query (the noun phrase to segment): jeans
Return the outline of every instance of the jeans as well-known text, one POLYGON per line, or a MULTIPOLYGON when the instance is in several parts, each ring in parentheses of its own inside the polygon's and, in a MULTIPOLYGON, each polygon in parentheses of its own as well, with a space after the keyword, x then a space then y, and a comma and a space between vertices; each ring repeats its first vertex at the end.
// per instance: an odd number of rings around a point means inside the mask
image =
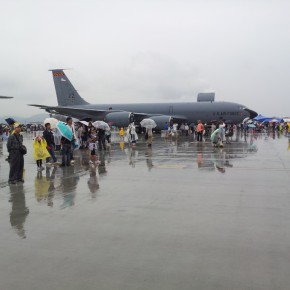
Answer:
POLYGON ((70 165, 71 157, 71 144, 64 144, 62 147, 61 153, 62 155, 62 165, 66 165, 68 166, 70 165))
POLYGON ((55 163, 57 160, 56 156, 55 155, 54 150, 52 146, 50 146, 50 149, 47 149, 49 153, 49 154, 52 156, 47 158, 46 157, 46 162, 49 162, 50 158, 52 158, 55 163))

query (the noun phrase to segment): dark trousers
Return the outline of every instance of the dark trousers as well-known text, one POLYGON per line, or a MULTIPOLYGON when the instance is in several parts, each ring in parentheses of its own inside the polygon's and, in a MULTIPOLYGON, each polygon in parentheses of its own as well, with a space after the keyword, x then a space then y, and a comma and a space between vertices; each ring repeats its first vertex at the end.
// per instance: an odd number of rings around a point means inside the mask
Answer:
POLYGON ((203 132, 197 132, 197 141, 202 142, 203 132))
POLYGON ((9 181, 15 181, 20 180, 23 178, 24 160, 23 154, 21 154, 19 150, 13 150, 9 152, 9 160, 10 168, 9 177, 9 181))
POLYGON ((61 151, 62 157, 62 165, 68 165, 68 166, 70 165, 71 157, 71 144, 64 144, 62 147, 61 151))
POLYGON ((37 167, 41 167, 42 165, 42 159, 38 160, 36 160, 37 167))
POLYGON ((46 157, 46 162, 49 162, 50 158, 52 158, 55 163, 57 160, 56 156, 55 155, 53 147, 49 147, 52 149, 47 149, 49 153, 49 154, 52 156, 47 158, 46 157))
POLYGON ((100 137, 98 141, 98 149, 101 150, 103 149, 106 150, 105 140, 106 142, 105 136, 100 136, 100 137))

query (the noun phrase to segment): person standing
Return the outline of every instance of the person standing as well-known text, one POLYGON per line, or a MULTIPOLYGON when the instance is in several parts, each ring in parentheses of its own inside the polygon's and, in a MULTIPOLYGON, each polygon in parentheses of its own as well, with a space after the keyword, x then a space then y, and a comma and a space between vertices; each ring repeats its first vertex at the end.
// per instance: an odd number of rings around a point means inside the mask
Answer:
POLYGON ((37 166, 37 170, 40 171, 44 170, 44 168, 42 165, 42 160, 47 159, 45 160, 49 159, 50 155, 47 149, 47 143, 44 137, 40 136, 37 136, 34 141, 33 144, 34 154, 33 154, 36 161, 37 166))
POLYGON ((66 122, 68 126, 71 130, 73 135, 73 138, 70 143, 71 143, 70 158, 70 162, 73 163, 74 163, 74 159, 73 152, 75 148, 74 149, 74 144, 75 144, 77 137, 76 139, 76 134, 74 125, 73 121, 71 117, 67 117, 66 120, 66 122))
POLYGON ((61 166, 70 166, 71 164, 71 156, 72 146, 72 142, 64 137, 62 137, 61 140, 62 147, 61 148, 62 161, 61 166))
MULTIPOLYGON (((47 149, 51 157, 52 158, 54 163, 58 162, 54 152, 55 144, 53 132, 52 132, 50 123, 46 123, 45 125, 45 129, 43 133, 43 137, 45 140, 47 144, 47 149)), ((46 164, 49 164, 50 158, 49 156, 47 159, 46 157, 46 164)))
POLYGON ((221 136, 222 142, 225 142, 225 124, 223 119, 221 119, 219 126, 220 129, 221 127, 221 136))
POLYGON ((97 157, 96 153, 97 143, 97 134, 95 128, 92 127, 90 131, 90 132, 88 140, 89 146, 88 146, 90 151, 91 151, 89 164, 94 165, 96 165, 97 157))
POLYGON ((123 127, 122 127, 119 132, 120 140, 123 141, 124 139, 124 131, 123 127))
POLYGON ((197 141, 202 142, 204 127, 201 121, 201 120, 198 121, 197 130, 196 128, 197 132, 197 141))
POLYGON ((189 126, 186 122, 185 125, 185 135, 188 136, 189 136, 189 129, 190 131, 189 126))
POLYGON ((147 139, 147 143, 148 147, 151 147, 152 146, 153 134, 152 129, 153 128, 150 127, 146 128, 147 139))
POLYGON ((23 136, 20 134, 21 130, 21 126, 19 123, 15 123, 14 126, 14 132, 8 137, 7 144, 7 149, 9 153, 9 162, 10 166, 9 177, 9 184, 16 184, 16 182, 24 182, 23 178, 24 160, 24 155, 25 153, 21 151, 21 149, 23 141, 23 136))
POLYGON ((105 150, 106 150, 106 142, 105 144, 106 139, 105 134, 105 130, 99 128, 97 133, 98 139, 98 148, 100 151, 105 150))

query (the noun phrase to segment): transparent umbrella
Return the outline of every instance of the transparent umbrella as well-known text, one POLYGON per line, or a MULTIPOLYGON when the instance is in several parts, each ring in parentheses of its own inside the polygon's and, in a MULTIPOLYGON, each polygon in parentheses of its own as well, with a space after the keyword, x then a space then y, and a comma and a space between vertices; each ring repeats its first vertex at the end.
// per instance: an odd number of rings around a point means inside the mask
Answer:
POLYGON ((46 118, 43 123, 44 125, 48 123, 50 123, 51 127, 51 129, 57 128, 57 123, 60 122, 56 119, 51 117, 52 118, 46 118))
POLYGON ((92 124, 96 129, 109 130, 110 128, 108 124, 106 122, 102 121, 96 121, 93 123, 92 124))
POLYGON ((145 119, 144 119, 140 122, 141 126, 147 128, 151 128, 151 129, 156 127, 157 125, 156 123, 153 119, 147 118, 145 119))
POLYGON ((247 117, 241 122, 244 123, 246 122, 251 119, 248 117, 247 117))

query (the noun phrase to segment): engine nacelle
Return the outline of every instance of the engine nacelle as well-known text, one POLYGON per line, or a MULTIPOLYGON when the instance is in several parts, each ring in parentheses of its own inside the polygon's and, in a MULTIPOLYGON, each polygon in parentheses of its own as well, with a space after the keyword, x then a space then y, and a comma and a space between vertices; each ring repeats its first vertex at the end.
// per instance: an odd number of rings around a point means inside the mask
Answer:
POLYGON ((157 125, 158 126, 153 129, 160 131, 158 130, 163 130, 164 128, 165 123, 167 123, 169 127, 170 126, 172 125, 173 119, 171 116, 163 115, 159 115, 161 116, 151 116, 150 119, 153 119, 157 125))
POLYGON ((118 127, 128 127, 129 124, 133 122, 134 122, 134 114, 130 112, 123 111, 121 112, 113 112, 109 113, 105 116, 104 121, 111 125, 118 127))

